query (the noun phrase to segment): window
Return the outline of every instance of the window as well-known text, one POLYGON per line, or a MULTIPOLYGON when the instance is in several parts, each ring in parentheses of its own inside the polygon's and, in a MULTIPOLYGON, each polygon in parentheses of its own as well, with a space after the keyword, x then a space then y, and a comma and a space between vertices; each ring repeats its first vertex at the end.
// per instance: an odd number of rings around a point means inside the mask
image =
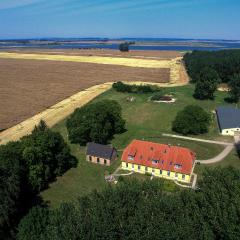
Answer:
POLYGON ((175 178, 178 178, 178 173, 175 173, 175 178))
POLYGON ((138 170, 142 169, 140 168, 142 167, 138 165, 138 170))
POLYGON ((152 173, 156 172, 155 171, 155 169, 152 169, 152 173))
POLYGON ((182 179, 184 180, 185 179, 185 175, 182 175, 182 179))
POLYGON ((174 168, 179 169, 183 168, 182 167, 182 165, 178 164, 176 164, 175 163, 174 168))
POLYGON ((132 169, 134 169, 134 164, 132 164, 132 169))
POLYGON ((89 161, 92 161, 92 156, 89 156, 89 161))
POLYGON ((128 158, 128 160, 134 160, 134 157, 129 155, 128 158))
POLYGON ((152 160, 152 164, 158 164, 160 162, 157 160, 152 160))
POLYGON ((105 158, 104 160, 104 164, 107 164, 107 160, 105 158))
POLYGON ((128 163, 126 163, 126 167, 128 168, 128 163))
POLYGON ((170 171, 169 172, 168 170, 167 175, 170 176, 170 171))
POLYGON ((162 175, 162 170, 160 170, 160 174, 162 175))
POLYGON ((98 159, 97 157, 97 163, 101 162, 100 161, 99 157, 98 159))
POLYGON ((147 172, 148 171, 148 167, 145 167, 145 171, 147 172))

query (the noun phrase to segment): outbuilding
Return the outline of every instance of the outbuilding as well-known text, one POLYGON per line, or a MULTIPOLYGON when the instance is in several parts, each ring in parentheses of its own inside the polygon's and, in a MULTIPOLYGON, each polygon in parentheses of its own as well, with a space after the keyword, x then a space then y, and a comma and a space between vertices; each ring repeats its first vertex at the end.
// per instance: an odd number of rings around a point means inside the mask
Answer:
POLYGON ((219 128, 222 135, 235 136, 236 136, 240 135, 240 109, 232 107, 228 107, 224 106, 225 107, 218 107, 216 110, 219 128))
POLYGON ((89 142, 88 144, 87 142, 86 159, 87 161, 99 164, 104 165, 110 166, 113 161, 117 158, 117 150, 113 147, 106 145, 99 144, 91 142, 89 142))

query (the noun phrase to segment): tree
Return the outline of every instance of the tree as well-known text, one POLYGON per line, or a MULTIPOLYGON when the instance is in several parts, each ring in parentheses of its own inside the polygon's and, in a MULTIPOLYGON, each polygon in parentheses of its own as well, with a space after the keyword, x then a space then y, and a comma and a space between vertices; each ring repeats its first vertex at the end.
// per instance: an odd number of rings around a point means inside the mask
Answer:
POLYGON ((204 99, 213 99, 214 97, 214 93, 217 89, 217 86, 220 81, 218 74, 216 71, 208 67, 206 67, 199 73, 197 82, 196 83, 194 95, 195 98, 203 100, 204 99))
POLYGON ((23 148, 22 155, 25 162, 29 170, 29 182, 32 186, 33 190, 38 192, 47 187, 48 183, 65 172, 70 168, 76 166, 77 160, 70 154, 70 150, 59 133, 51 131, 44 123, 42 123, 35 128, 31 135, 26 137, 22 138, 22 144, 23 148))
POLYGON ((156 179, 144 181, 130 180, 123 180, 114 187, 110 186, 100 192, 94 192, 79 199, 75 205, 68 203, 63 205, 56 209, 51 210, 51 214, 48 214, 49 218, 44 217, 41 211, 36 211, 34 215, 30 212, 31 217, 26 216, 21 222, 18 228, 20 233, 25 233, 17 240, 34 239, 41 239, 42 235, 45 240, 70 239, 124 239, 128 240, 133 239, 164 239, 168 240, 177 239, 240 239, 240 216, 239 212, 240 196, 240 183, 239 179, 240 173, 239 169, 229 168, 210 168, 203 170, 203 177, 198 181, 199 190, 195 191, 189 189, 173 192, 169 195, 164 188, 164 180, 156 179))
POLYGON ((49 218, 50 212, 48 208, 37 206, 38 207, 33 207, 25 217, 23 217, 18 227, 17 239, 25 240, 29 239, 34 240, 43 240, 46 238, 44 237, 46 230, 47 225, 48 227, 49 222, 49 218))
POLYGON ((131 45, 127 42, 123 42, 125 43, 121 43, 119 46, 119 50, 122 52, 129 52, 129 45, 131 45))
POLYGON ((77 143, 81 145, 85 145, 88 142, 92 141, 97 143, 106 144, 111 140, 114 134, 122 133, 124 131, 125 123, 121 116, 121 107, 116 101, 108 100, 104 100, 99 102, 91 104, 75 110, 75 111, 70 117, 67 121, 67 127, 69 135, 69 138, 72 143, 77 143))
POLYGON ((208 130, 211 118, 209 114, 202 108, 199 106, 190 105, 186 107, 182 110, 183 111, 178 112, 176 117, 172 124, 172 127, 173 131, 186 135, 189 134, 193 134, 195 135, 204 133, 208 132, 208 130))
POLYGON ((229 83, 230 89, 231 87, 230 93, 230 97, 233 102, 238 103, 240 99, 240 74, 235 74, 231 79, 229 83))
POLYGON ((19 211, 18 207, 21 202, 21 183, 24 181, 21 175, 24 170, 22 165, 21 154, 21 146, 20 142, 12 142, 8 144, 0 146, 0 236, 5 237, 9 236, 11 230, 13 225, 19 220, 19 211))
POLYGON ((54 132, 47 128, 46 124, 43 122, 33 130, 32 134, 23 138, 17 142, 11 142, 5 145, 0 146, 0 236, 5 238, 14 237, 15 228, 22 216, 34 205, 42 201, 38 195, 41 190, 47 186, 49 182, 55 179, 55 177, 62 174, 71 167, 76 166, 77 160, 70 154, 70 150, 59 133, 54 132))

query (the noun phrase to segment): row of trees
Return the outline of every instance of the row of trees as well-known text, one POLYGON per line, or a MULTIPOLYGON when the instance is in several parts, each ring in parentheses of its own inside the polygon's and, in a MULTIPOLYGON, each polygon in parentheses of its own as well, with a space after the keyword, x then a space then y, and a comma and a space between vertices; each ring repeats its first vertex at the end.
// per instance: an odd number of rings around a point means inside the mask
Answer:
POLYGON ((151 93, 160 91, 160 88, 156 86, 148 85, 144 85, 126 84, 120 81, 113 84, 113 89, 114 89, 118 92, 135 93, 151 93))
POLYGON ((86 105, 81 108, 75 110, 74 112, 67 121, 67 127, 69 135, 69 138, 72 143, 76 143, 82 145, 86 145, 87 142, 94 142, 104 144, 106 144, 113 138, 114 134, 122 133, 125 129, 125 122, 121 116, 122 109, 118 102, 111 100, 102 100, 102 101, 86 105))
POLYGON ((14 235, 15 226, 21 218, 28 210, 32 206, 41 202, 41 200, 37 196, 39 192, 47 187, 49 182, 53 181, 56 177, 61 175, 70 168, 76 166, 77 161, 70 153, 70 149, 65 143, 61 135, 48 129, 45 123, 41 121, 41 122, 33 131, 31 135, 27 136, 16 142, 11 142, 5 145, 0 146, 0 235, 3 239, 10 235, 14 235))
POLYGON ((184 60, 186 68, 188 73, 191 78, 192 82, 196 83, 196 89, 195 87, 194 97, 198 99, 214 99, 214 93, 217 89, 218 84, 224 82, 228 83, 231 89, 230 94, 229 100, 233 102, 238 102, 240 98, 240 50, 225 50, 223 51, 216 51, 212 52, 208 51, 193 51, 192 53, 188 53, 184 55, 184 60))
POLYGON ((95 192, 87 196, 80 199, 76 205, 70 204, 63 204, 59 209, 33 208, 29 213, 21 222, 18 228, 17 240, 43 240, 94 239, 126 239, 124 240, 133 239, 145 240, 156 239, 209 239, 240 239, 240 171, 233 168, 227 168, 225 169, 217 168, 204 171, 202 181, 199 182, 199 191, 187 190, 182 190, 172 194, 166 193, 163 189, 163 184, 162 180, 142 181, 124 181, 113 187, 109 187, 102 192, 95 192))

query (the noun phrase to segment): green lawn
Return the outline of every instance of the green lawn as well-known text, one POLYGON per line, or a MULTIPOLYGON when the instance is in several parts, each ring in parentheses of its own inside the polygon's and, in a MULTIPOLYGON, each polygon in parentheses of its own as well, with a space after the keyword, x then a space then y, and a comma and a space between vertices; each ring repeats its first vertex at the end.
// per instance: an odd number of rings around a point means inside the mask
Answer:
MULTIPOLYGON (((193 99, 192 95, 193 89, 192 85, 181 87, 163 89, 165 93, 172 94, 177 98, 177 102, 173 104, 155 103, 148 101, 151 94, 133 94, 117 93, 112 89, 98 97, 92 102, 104 99, 112 99, 116 100, 121 104, 123 111, 123 117, 126 121, 126 132, 117 136, 112 140, 112 144, 119 150, 119 154, 121 157, 121 150, 129 144, 131 140, 137 138, 161 143, 184 146, 189 148, 196 152, 198 159, 207 159, 216 155, 222 151, 223 147, 218 145, 204 143, 164 137, 160 134, 165 133, 172 133, 171 128, 171 124, 179 110, 183 109, 187 104, 197 104, 201 106, 207 111, 212 112, 219 105, 225 104, 224 99, 228 94, 221 92, 217 92, 216 97, 214 101, 200 101, 193 99), (126 100, 128 96, 135 96, 135 102, 129 102, 126 100)), ((79 163, 77 168, 69 170, 65 175, 59 178, 45 191, 41 194, 45 200, 49 201, 52 206, 56 206, 63 201, 74 201, 78 196, 82 196, 90 192, 95 189, 99 190, 106 186, 104 175, 113 172, 120 163, 120 158, 110 167, 106 167, 86 162, 85 157, 85 148, 69 143, 67 137, 67 131, 65 125, 65 121, 62 121, 52 129, 61 133, 69 144, 72 152, 78 158, 79 163)), ((213 118, 209 133, 200 136, 201 138, 231 141, 231 138, 225 138, 219 135, 217 125, 214 114, 212 114, 213 118)), ((232 153, 222 164, 240 167, 239 160, 232 153)), ((201 172, 202 166, 198 166, 197 171, 201 172)))

